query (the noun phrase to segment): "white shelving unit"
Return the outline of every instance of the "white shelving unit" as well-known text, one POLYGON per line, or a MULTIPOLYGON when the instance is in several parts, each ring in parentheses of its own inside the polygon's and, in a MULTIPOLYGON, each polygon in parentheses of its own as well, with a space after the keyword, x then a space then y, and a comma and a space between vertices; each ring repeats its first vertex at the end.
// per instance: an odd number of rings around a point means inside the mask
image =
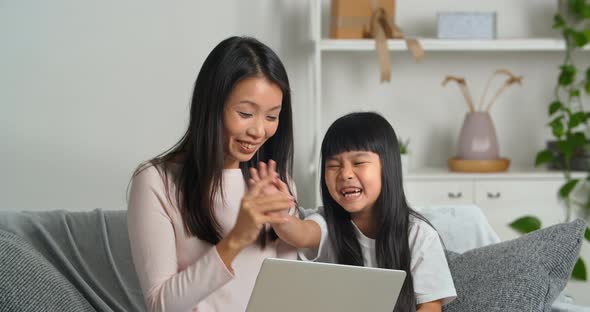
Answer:
MULTIPOLYGON (((420 43, 425 51, 480 51, 484 52, 497 51, 562 51, 566 49, 563 40, 555 39, 507 39, 485 40, 447 40, 432 38, 419 38, 420 43)), ((374 40, 368 39, 320 39, 316 42, 319 51, 371 51, 375 50, 375 44, 374 40)), ((404 41, 398 39, 388 40, 388 47, 390 51, 406 51, 407 49, 404 41)))
MULTIPOLYGON (((448 172, 447 168, 423 168, 413 170, 404 176, 404 184, 408 201, 414 206, 444 204, 474 204, 480 207, 488 217, 490 223, 503 239, 513 239, 518 235, 508 227, 508 223, 523 215, 532 214, 538 216, 542 221, 544 226, 564 221, 564 211, 557 197, 558 189, 564 181, 561 173, 531 168, 511 168, 508 172, 488 174, 477 174, 448 172)), ((312 84, 312 99, 314 106, 314 159, 319 159, 323 131, 322 116, 322 58, 332 53, 361 51, 372 51, 376 48, 374 41, 369 39, 347 40, 326 39, 322 37, 321 0, 313 0, 310 6, 311 28, 314 51, 312 62, 313 73, 312 84)), ((563 40, 547 38, 498 39, 494 40, 444 40, 429 38, 419 38, 424 50, 435 52, 551 52, 565 51, 565 46, 563 40)), ((569 282, 565 292, 575 298, 577 304, 590 305, 590 300, 587 294, 590 282, 569 282)), ((405 41, 401 40, 388 40, 389 51, 406 51, 405 41)), ((318 160, 311 164, 315 185, 319 184, 318 160)), ((585 259, 590 259, 590 248, 582 245, 582 254, 585 259)), ((321 197, 316 187, 315 201, 317 205, 321 206, 321 197)), ((574 173, 575 178, 585 178, 585 173, 574 173)))
MULTIPOLYGON (((330 53, 357 51, 375 51, 375 40, 367 39, 330 39, 322 37, 322 0, 312 0, 310 7, 311 32, 314 48, 314 54, 312 62, 313 72, 312 100, 314 104, 314 116, 315 134, 314 149, 315 159, 319 159, 322 136, 322 60, 325 54, 330 53)), ((557 52, 565 50, 565 45, 563 40, 551 38, 507 38, 491 40, 454 40, 431 38, 418 38, 425 52, 504 52, 557 52)), ((393 52, 407 50, 405 41, 397 39, 387 40, 389 50, 393 52)), ((319 172, 313 163, 311 170, 315 177, 315 182, 319 182, 319 172)), ((318 191, 315 197, 315 202, 321 205, 321 199, 318 191)), ((584 51, 590 51, 590 47, 586 47, 584 51)), ((446 171, 448 175, 457 175, 446 171)))

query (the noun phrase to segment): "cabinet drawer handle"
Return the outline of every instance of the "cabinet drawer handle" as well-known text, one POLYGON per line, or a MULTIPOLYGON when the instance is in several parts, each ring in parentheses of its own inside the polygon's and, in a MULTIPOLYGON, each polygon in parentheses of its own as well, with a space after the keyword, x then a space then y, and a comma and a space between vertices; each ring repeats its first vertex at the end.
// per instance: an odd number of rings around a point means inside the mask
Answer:
POLYGON ((501 193, 499 192, 494 193, 488 192, 487 193, 487 197, 490 199, 497 199, 501 197, 501 193))
POLYGON ((449 198, 454 199, 460 198, 462 197, 462 193, 460 192, 455 193, 449 192, 448 195, 449 198))

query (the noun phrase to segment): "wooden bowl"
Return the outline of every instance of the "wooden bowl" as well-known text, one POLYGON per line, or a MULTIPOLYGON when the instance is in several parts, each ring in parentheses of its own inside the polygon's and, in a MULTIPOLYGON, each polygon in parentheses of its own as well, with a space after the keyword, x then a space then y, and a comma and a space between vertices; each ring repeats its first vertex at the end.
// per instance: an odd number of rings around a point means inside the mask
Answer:
POLYGON ((510 164, 510 159, 506 158, 502 158, 493 160, 472 160, 460 159, 455 157, 448 160, 448 166, 450 171, 459 172, 469 172, 478 173, 495 172, 499 172, 506 171, 510 164))

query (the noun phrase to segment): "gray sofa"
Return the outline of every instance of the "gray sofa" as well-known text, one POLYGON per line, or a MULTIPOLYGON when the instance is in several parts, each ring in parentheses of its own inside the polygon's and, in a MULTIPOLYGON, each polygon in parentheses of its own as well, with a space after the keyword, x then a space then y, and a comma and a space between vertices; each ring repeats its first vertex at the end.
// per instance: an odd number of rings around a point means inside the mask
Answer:
MULTIPOLYGON (((145 311, 143 298, 133 266, 127 232, 125 211, 104 211, 99 209, 87 212, 50 211, 42 212, 0 212, 0 312, 7 311, 145 311)), ((577 221, 544 229, 513 241, 501 243, 478 208, 474 206, 450 207, 439 206, 419 209, 436 227, 448 250, 449 263, 458 294, 457 300, 444 307, 444 311, 486 311, 590 311, 590 308, 578 307, 558 295, 566 283, 580 248, 585 222, 577 221)))
POLYGON ((99 209, 87 212, 50 211, 44 212, 0 212, 0 311, 145 311, 145 307, 130 253, 125 211, 104 211, 99 209))

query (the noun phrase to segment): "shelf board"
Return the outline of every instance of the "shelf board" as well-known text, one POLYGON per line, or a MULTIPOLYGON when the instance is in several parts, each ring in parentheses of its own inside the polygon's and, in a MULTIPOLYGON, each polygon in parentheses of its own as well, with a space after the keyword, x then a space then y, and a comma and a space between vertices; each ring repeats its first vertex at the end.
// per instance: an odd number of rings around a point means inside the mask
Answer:
MULTIPOLYGON (((563 40, 547 38, 525 39, 506 39, 484 40, 454 40, 427 38, 419 38, 420 43, 425 51, 563 51, 565 47, 563 40)), ((319 43, 319 49, 322 51, 371 51, 375 50, 375 44, 373 39, 322 39, 319 43)), ((398 39, 387 40, 390 51, 403 51, 407 50, 404 40, 398 39)), ((585 52, 590 50, 590 45, 584 48, 585 52)))

